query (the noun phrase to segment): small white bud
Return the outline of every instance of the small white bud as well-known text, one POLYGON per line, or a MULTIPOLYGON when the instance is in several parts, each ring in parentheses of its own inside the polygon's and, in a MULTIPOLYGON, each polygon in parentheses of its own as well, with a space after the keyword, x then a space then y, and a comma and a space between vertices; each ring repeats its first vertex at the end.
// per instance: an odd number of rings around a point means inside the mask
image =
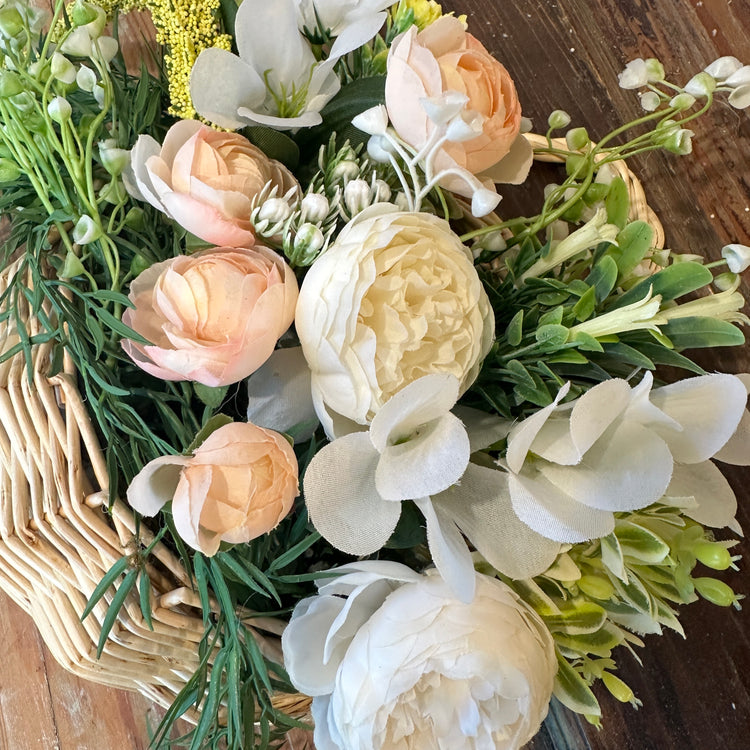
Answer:
POLYGON ((528 133, 532 132, 533 128, 533 123, 531 119, 527 117, 522 116, 520 124, 520 134, 528 133))
POLYGON ((655 111, 660 105, 661 100, 658 94, 652 91, 642 92, 639 96, 641 106, 645 111, 650 112, 655 111))
POLYGON ((714 276, 713 284, 720 292, 735 291, 739 286, 741 282, 741 278, 738 273, 727 272, 714 276))
POLYGON ((385 105, 377 105, 352 118, 352 125, 362 131, 370 135, 381 135, 385 134, 388 124, 388 114, 385 105))
POLYGON ((347 183, 344 189, 344 204, 349 215, 353 216, 359 213, 370 205, 372 201, 372 193, 369 185, 365 180, 357 179, 347 183))
POLYGON ((636 89, 646 85, 649 79, 647 66, 645 61, 641 58, 637 58, 627 63, 623 71, 618 74, 618 81, 620 88, 627 89, 636 89))
POLYGON ((76 79, 76 73, 75 68, 71 62, 62 54, 55 52, 52 56, 50 69, 53 77, 65 84, 72 84, 76 79))
POLYGON ((420 99, 420 104, 431 121, 438 125, 443 125, 447 123, 459 114, 464 108, 469 100, 467 96, 457 91, 449 90, 439 96, 420 99))
POLYGON ((663 81, 665 78, 665 71, 661 62, 655 58, 649 58, 645 60, 648 83, 655 83, 663 81))
POLYGON ((74 242, 80 245, 84 245, 96 240, 103 235, 101 227, 97 225, 89 215, 84 214, 79 219, 73 229, 72 236, 74 242))
POLYGON ((72 112, 72 108, 69 102, 63 97, 57 96, 48 103, 47 111, 52 120, 60 124, 66 122, 71 116, 72 112))
POLYGON ((73 29, 60 46, 61 52, 67 55, 71 55, 77 57, 90 57, 92 50, 92 37, 84 26, 73 29))
POLYGON ((748 84, 750 84, 750 65, 745 65, 737 70, 724 81, 725 85, 735 88, 748 84))
POLYGON ((494 210, 502 198, 493 190, 486 188, 480 188, 473 193, 471 204, 471 209, 472 215, 478 218, 485 216, 494 210))
POLYGON ((386 202, 390 201, 391 195, 391 188, 384 180, 378 179, 374 181, 372 188, 374 194, 373 203, 386 202))
POLYGON ((724 56, 715 60, 704 69, 707 74, 720 81, 724 80, 742 67, 741 63, 736 57, 730 56, 724 56))
POLYGON ((103 86, 98 82, 94 87, 92 92, 96 101, 100 108, 104 109, 105 99, 105 90, 103 86))
POLYGON ((393 201, 394 205, 401 211, 408 211, 410 210, 408 198, 404 193, 400 191, 396 195, 393 201))
POLYGON ((302 221, 315 223, 319 223, 325 220, 330 210, 329 200, 323 195, 318 193, 311 193, 304 196, 300 204, 300 214, 302 221))
POLYGON ((682 110, 688 109, 695 104, 696 98, 688 93, 684 92, 677 95, 670 100, 670 106, 682 110))
POLYGON ((728 98, 729 104, 737 109, 744 109, 750 106, 750 83, 736 88, 732 91, 728 98))
POLYGON ((296 253, 304 254, 306 256, 312 256, 318 253, 322 249, 325 244, 325 237, 320 228, 310 223, 306 223, 301 225, 296 234, 294 241, 294 249, 296 253))
POLYGON ((367 147, 368 154, 372 160, 378 163, 388 163, 391 159, 394 149, 387 137, 379 135, 374 135, 368 140, 367 147))
POLYGON ((280 198, 272 198, 262 203, 253 221, 262 222, 266 222, 270 224, 277 224, 286 221, 292 213, 292 210, 286 201, 280 198))
POLYGON ((97 49, 102 59, 108 64, 118 53, 119 47, 117 40, 110 36, 101 36, 92 42, 92 47, 97 49))
POLYGON ((684 92, 699 98, 705 97, 716 89, 716 80, 706 72, 701 72, 692 77, 688 82, 684 88, 684 92))
POLYGON ((356 161, 345 160, 341 160, 335 167, 332 174, 333 180, 340 181, 352 180, 359 177, 359 166, 356 161))
POLYGON ((732 243, 723 247, 721 251, 722 257, 726 260, 729 270, 734 273, 740 273, 750 267, 750 247, 737 243, 732 243))
POLYGON ((125 168, 130 162, 130 151, 123 149, 117 147, 115 139, 107 139, 99 142, 98 146, 101 160, 103 165, 109 174, 115 177, 119 176, 125 168))
POLYGON ((93 91, 93 89, 97 82, 96 75, 92 69, 84 65, 81 65, 76 75, 76 81, 80 89, 89 93, 93 91))
POLYGON ((568 127, 571 121, 570 115, 566 112, 562 110, 553 110, 548 117, 548 126, 554 130, 568 127))

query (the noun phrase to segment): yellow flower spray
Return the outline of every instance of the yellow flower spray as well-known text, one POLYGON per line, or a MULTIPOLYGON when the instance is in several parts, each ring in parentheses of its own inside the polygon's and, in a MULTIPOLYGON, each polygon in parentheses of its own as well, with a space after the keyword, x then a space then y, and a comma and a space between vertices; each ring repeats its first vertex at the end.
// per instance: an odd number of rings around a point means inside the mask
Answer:
POLYGON ((169 110, 170 114, 183 119, 195 118, 196 113, 190 96, 189 85, 190 74, 194 63, 201 51, 211 47, 231 50, 231 36, 221 33, 217 19, 219 12, 219 0, 100 0, 99 5, 109 13, 116 9, 125 12, 132 10, 149 10, 156 30, 156 42, 166 47, 165 62, 171 104, 169 110))

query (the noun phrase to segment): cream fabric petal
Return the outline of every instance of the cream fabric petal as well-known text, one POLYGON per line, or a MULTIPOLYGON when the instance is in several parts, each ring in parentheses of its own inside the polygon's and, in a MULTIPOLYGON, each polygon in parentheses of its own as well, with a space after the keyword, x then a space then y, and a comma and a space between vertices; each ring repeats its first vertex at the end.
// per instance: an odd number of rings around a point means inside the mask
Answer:
POLYGON ((598 384, 586 392, 575 401, 568 420, 551 419, 547 421, 536 436, 531 446, 532 452, 551 462, 567 465, 577 464, 628 405, 631 395, 631 388, 625 380, 612 379, 598 384))
POLYGON ((246 122, 238 113, 239 108, 261 106, 265 100, 266 92, 265 85, 261 77, 249 64, 230 52, 216 48, 210 48, 201 52, 193 66, 190 77, 190 92, 194 107, 203 117, 229 130, 235 130, 245 126, 246 122), (221 81, 221 85, 217 87, 217 81, 221 81))
POLYGON ((474 595, 476 578, 472 557, 456 524, 447 516, 438 515, 429 496, 414 501, 425 517, 429 550, 437 569, 456 597, 467 603, 471 601, 474 595))
POLYGON ((740 535, 743 531, 736 519, 737 501, 731 486, 718 468, 710 460, 700 463, 676 466, 666 495, 677 497, 694 497, 698 507, 688 507, 682 512, 702 524, 716 528, 728 527, 740 535))
POLYGON ((560 544, 538 534, 520 520, 513 509, 508 488, 508 473, 470 464, 460 483, 432 498, 436 512, 451 518, 474 546, 489 563, 503 574, 515 579, 529 578, 541 574, 551 566, 560 551, 560 544))
POLYGON ((368 434, 358 432, 339 438, 321 449, 313 458, 306 471, 304 479, 304 495, 311 521, 318 531, 336 548, 353 555, 369 555, 379 550, 386 543, 396 527, 401 511, 400 503, 384 501, 375 487, 375 470, 380 456, 372 446, 368 434))
POLYGON ((396 501, 431 495, 445 490, 461 478, 468 464, 470 453, 469 438, 463 425, 457 417, 448 413, 420 428, 417 434, 404 442, 386 447, 382 454, 375 473, 375 484, 380 495, 387 500, 396 501))
POLYGON ((586 454, 581 464, 572 467, 546 463, 538 465, 540 473, 562 492, 583 505, 606 511, 626 511, 642 508, 658 500, 664 493, 670 481, 673 463, 671 454, 665 442, 653 431, 638 424, 625 421, 617 424, 598 441, 586 454))
POLYGON ((520 471, 527 454, 533 442, 547 420, 555 410, 558 404, 567 394, 570 388, 569 381, 559 391, 553 403, 541 409, 514 427, 508 437, 508 447, 506 455, 506 459, 509 469, 515 473, 520 471))
POLYGON ((237 113, 242 119, 242 126, 250 124, 263 125, 277 129, 292 129, 316 126, 322 122, 322 118, 318 111, 306 111, 295 117, 280 117, 259 112, 247 107, 239 107, 237 113))
POLYGON ((164 210, 159 196, 152 182, 147 163, 151 158, 159 158, 161 146, 154 138, 142 133, 138 138, 131 151, 131 165, 136 186, 141 195, 136 197, 146 201, 159 210, 164 210))
POLYGON ((676 461, 683 463, 699 463, 707 460, 723 447, 735 432, 745 409, 748 394, 740 378, 727 374, 713 374, 686 379, 651 391, 651 402, 683 427, 680 433, 654 426, 667 443, 676 461))
POLYGON ((176 455, 157 458, 149 462, 133 479, 127 490, 127 500, 133 509, 145 516, 155 516, 163 506, 172 500, 179 481, 181 471, 190 461, 189 457, 176 455))
POLYGON ((510 474, 508 484, 513 508, 520 520, 541 535, 558 542, 567 543, 576 543, 606 536, 614 530, 614 517, 613 513, 588 507, 566 494, 542 476, 535 478, 510 474))
POLYGON ((383 12, 365 16, 346 26, 336 38, 330 52, 329 59, 337 59, 360 47, 375 36, 383 25, 386 19, 386 13, 383 12))
POLYGON ((736 431, 723 447, 714 454, 714 458, 722 462, 734 465, 741 465, 745 466, 750 464, 750 412, 746 409, 743 414, 739 423, 736 431))
POLYGON ((455 405, 459 394, 459 381, 455 376, 445 373, 434 373, 423 377, 407 385, 384 404, 372 420, 370 435, 373 445, 382 453, 390 443, 411 435, 417 428, 443 416, 455 405))
POLYGON ((452 409, 453 414, 459 418, 464 425, 468 434, 470 442, 470 449, 472 453, 482 450, 507 437, 512 426, 512 422, 501 418, 493 414, 469 407, 459 405, 452 409))
POLYGON ((494 183, 518 185, 523 183, 528 175, 533 162, 533 148, 527 139, 522 135, 518 135, 512 144, 508 153, 495 164, 478 175, 480 180, 489 179, 494 183))

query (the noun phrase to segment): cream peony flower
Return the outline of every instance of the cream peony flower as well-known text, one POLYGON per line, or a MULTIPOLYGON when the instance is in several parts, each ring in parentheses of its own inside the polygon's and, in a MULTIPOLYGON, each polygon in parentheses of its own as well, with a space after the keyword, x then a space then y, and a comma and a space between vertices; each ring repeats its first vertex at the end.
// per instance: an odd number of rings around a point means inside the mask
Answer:
POLYGON ((194 120, 183 120, 170 127, 162 147, 149 135, 140 135, 131 153, 132 175, 125 174, 125 184, 131 194, 146 201, 169 216, 188 231, 209 243, 221 246, 245 247, 253 245, 255 235, 250 218, 253 200, 269 182, 283 194, 298 185, 296 180, 282 164, 270 159, 245 138, 237 134, 218 132, 194 120))
POLYGON ((281 257, 268 248, 257 246, 252 249, 218 248, 188 256, 180 256, 154 265, 143 272, 131 283, 129 298, 135 307, 125 310, 121 320, 150 343, 122 339, 123 348, 136 364, 151 375, 166 380, 191 380, 210 386, 220 386, 238 382, 259 368, 271 355, 278 340, 292 323, 297 296, 297 284, 294 274, 281 257))
MULTIPOLYGON (((415 25, 394 40, 389 53, 385 94, 385 100, 391 122, 399 136, 417 151, 428 143, 436 125, 430 117, 429 101, 437 99, 449 91, 466 96, 465 120, 476 125, 478 131, 459 136, 450 135, 435 163, 439 170, 460 168, 497 182, 517 184, 525 180, 533 159, 531 146, 520 133, 521 109, 514 84, 507 70, 491 56, 479 41, 466 31, 465 25, 455 17, 443 16, 420 32, 415 25)), ((464 196, 467 187, 461 179, 448 177, 440 182, 445 187, 464 196)))
POLYGON ((192 547, 209 556, 217 552, 222 541, 233 544, 247 542, 272 530, 289 512, 298 493, 298 467, 294 452, 288 441, 280 434, 248 423, 234 423, 222 426, 210 435, 190 456, 164 456, 149 462, 134 479, 128 489, 127 498, 131 506, 142 515, 153 516, 170 500, 175 526, 181 538, 192 547))
POLYGON ((505 465, 509 471, 508 486, 512 507, 520 519, 538 533, 559 542, 574 543, 608 535, 614 528, 614 513, 639 509, 663 499, 676 498, 684 513, 705 525, 740 529, 735 519, 737 504, 731 487, 710 459, 726 448, 734 463, 741 463, 733 436, 744 418, 747 393, 742 380, 732 375, 716 374, 691 378, 652 390, 652 375, 648 372, 634 389, 625 380, 613 379, 599 383, 573 402, 558 406, 568 389, 562 388, 555 402, 517 425, 509 435, 505 465))
POLYGON ((405 566, 390 562, 368 561, 340 567, 341 576, 321 583, 318 596, 299 602, 282 637, 285 664, 295 687, 313 696, 316 747, 320 750, 422 750, 445 747, 454 750, 517 750, 533 736, 546 714, 557 667, 551 634, 536 614, 527 607, 510 588, 499 580, 476 574, 476 598, 468 604, 456 600, 439 576, 419 576, 405 566))
POLYGON ((341 231, 338 238, 312 266, 302 285, 295 318, 298 335, 312 372, 313 397, 317 413, 329 436, 352 431, 351 423, 368 424, 385 402, 410 382, 430 373, 452 373, 459 381, 462 394, 474 380, 494 338, 494 315, 468 251, 444 220, 428 214, 401 212, 390 204, 378 204, 361 213, 341 231))

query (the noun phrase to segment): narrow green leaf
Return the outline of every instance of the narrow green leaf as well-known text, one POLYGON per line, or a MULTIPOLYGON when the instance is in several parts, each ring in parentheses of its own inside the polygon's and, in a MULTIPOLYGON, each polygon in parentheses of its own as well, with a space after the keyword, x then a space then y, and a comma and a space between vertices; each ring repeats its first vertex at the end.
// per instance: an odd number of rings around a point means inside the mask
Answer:
POLYGON ((205 563, 205 559, 202 554, 198 553, 193 557, 193 570, 201 603, 204 625, 207 625, 211 612, 210 597, 208 585, 208 572, 205 563))
POLYGON ((140 570, 139 584, 140 606, 143 617, 149 629, 153 631, 153 626, 151 604, 151 581, 145 567, 140 570))
POLYGON ((320 540, 321 536, 318 531, 313 531, 306 537, 275 559, 268 568, 269 573, 277 571, 285 567, 295 560, 314 544, 320 540))
POLYGON ((124 556, 117 560, 105 574, 94 589, 80 618, 81 621, 85 620, 88 615, 92 612, 94 607, 110 587, 128 567, 130 563, 130 556, 124 556))
POLYGON ((511 347, 516 347, 520 345, 523 335, 523 319, 524 313, 523 309, 519 309, 515 314, 506 328, 505 333, 505 337, 511 347))
POLYGON ((649 564, 661 563, 670 553, 669 545, 650 530, 630 521, 618 521, 614 532, 619 542, 623 555, 632 557, 642 563, 649 564))
POLYGON ((138 570, 133 569, 128 572, 117 590, 110 603, 101 627, 101 631, 97 648, 97 659, 101 657, 107 640, 112 628, 127 597, 136 583, 138 570))
POLYGON ((641 354, 648 357, 657 365, 663 365, 681 368, 699 375, 705 374, 705 370, 688 358, 679 353, 655 343, 639 341, 636 345, 641 354))
POLYGON ((742 346, 745 342, 745 338, 741 328, 725 320, 703 317, 687 317, 673 319, 661 328, 663 334, 669 337, 676 349, 680 350, 687 349, 720 347, 725 346, 742 346))
POLYGON ((617 359, 629 365, 645 368, 651 370, 655 370, 655 363, 639 350, 621 342, 611 343, 603 344, 604 352, 609 356, 617 359))
POLYGON ((574 635, 593 633, 597 631, 605 624, 607 616, 605 610, 593 602, 584 601, 561 608, 560 613, 542 617, 545 623, 551 631, 574 635))
POLYGON ((595 289, 596 300, 599 304, 606 299, 614 288, 618 277, 618 266, 614 259, 608 255, 603 255, 596 263, 591 272, 586 279, 586 282, 595 289))
POLYGON ((616 298, 610 309, 616 309, 643 300, 651 289, 653 297, 660 294, 664 302, 675 299, 710 284, 713 280, 713 275, 710 269, 699 263, 690 261, 676 264, 663 269, 641 281, 624 294, 616 298))

